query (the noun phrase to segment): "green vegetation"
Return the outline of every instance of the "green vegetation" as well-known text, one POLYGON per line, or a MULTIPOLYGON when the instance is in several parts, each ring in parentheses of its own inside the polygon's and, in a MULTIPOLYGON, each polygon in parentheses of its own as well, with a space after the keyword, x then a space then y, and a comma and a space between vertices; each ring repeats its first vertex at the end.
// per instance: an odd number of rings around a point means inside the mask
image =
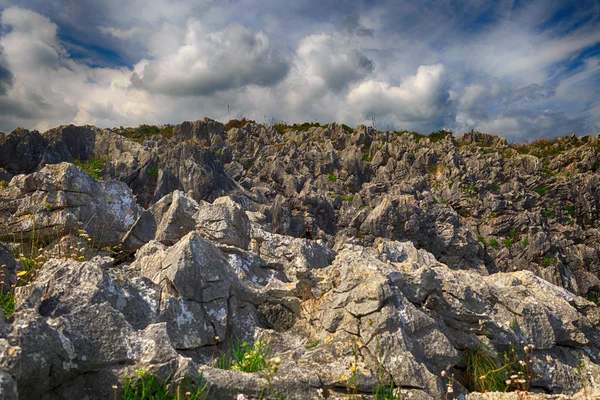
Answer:
POLYGON ((148 168, 148 174, 153 178, 156 180, 158 177, 158 168, 156 167, 152 167, 148 168))
POLYGON ((534 357, 533 353, 534 345, 523 346, 523 351, 516 351, 513 347, 508 353, 504 353, 501 357, 496 356, 493 351, 483 344, 478 345, 480 346, 465 349, 465 355, 467 363, 467 372, 465 379, 464 385, 469 391, 486 392, 497 392, 518 391, 525 392, 529 391, 534 374, 533 365, 534 357))
POLYGON ((523 247, 527 247, 529 243, 528 239, 526 238, 524 239, 523 239, 521 243, 523 247))
POLYGON ((436 142, 443 139, 447 137, 452 137, 453 132, 450 130, 441 129, 443 130, 435 131, 428 135, 428 137, 431 141, 432 142, 436 142))
POLYGON ((565 205, 565 209, 571 218, 573 218, 575 213, 575 207, 572 205, 565 205))
POLYGON ((347 125, 343 124, 341 125, 343 130, 347 133, 353 133, 354 131, 354 129, 347 125))
POLYGON ((369 155, 365 155, 362 157, 362 161, 369 162, 369 163, 372 162, 372 157, 368 156, 369 155))
POLYGON ((542 211, 542 216, 546 218, 549 218, 553 216, 553 211, 551 209, 547 209, 542 211))
POLYGON ((493 238, 491 240, 490 238, 489 244, 490 246, 495 248, 499 247, 499 243, 497 239, 493 238))
POLYGON ((305 346, 306 351, 307 350, 311 350, 317 347, 320 343, 320 341, 318 340, 315 341, 305 346))
POLYGON ((333 182, 337 182, 337 177, 335 175, 331 174, 329 174, 328 177, 328 181, 333 182))
POLYGON ((550 189, 546 186, 543 186, 536 189, 535 188, 536 193, 537 193, 541 196, 542 196, 546 195, 549 190, 550 189))
POLYGON ((469 185, 462 188, 462 191, 466 193, 478 193, 479 189, 476 185, 469 185))
MULTIPOLYGON (((179 400, 184 398, 194 400, 203 399, 207 399, 208 393, 208 383, 194 387, 190 384, 188 379, 185 379, 183 383, 177 385, 168 378, 165 382, 161 383, 155 376, 142 369, 136 369, 137 376, 136 378, 124 380, 122 396, 123 400, 179 400)), ((113 386, 116 399, 116 386, 113 386)))
POLYGON ((11 291, 4 292, 4 290, 0 288, 0 306, 6 318, 11 317, 15 310, 15 294, 11 291))
POLYGON ((517 233, 515 229, 511 229, 508 234, 509 238, 514 240, 517 236, 517 233))
POLYGON ((497 184, 493 184, 492 187, 492 191, 494 192, 498 192, 500 190, 500 186, 497 184))
POLYGON ((106 159, 96 158, 95 159, 81 160, 75 159, 70 162, 89 175, 98 180, 101 178, 101 174, 104 166, 107 161, 106 159))
POLYGON ((496 216, 497 218, 497 213, 493 211, 492 211, 490 215, 495 218, 496 216))
POLYGON ((477 240, 483 244, 484 246, 486 245, 486 241, 484 237, 481 235, 477 235, 477 240))
POLYGON ((122 127, 116 131, 123 136, 141 144, 145 141, 144 140, 154 135, 159 135, 164 137, 169 138, 173 137, 174 133, 174 125, 167 124, 162 126, 150 125, 141 125, 135 128, 130 127, 124 128, 122 127))
POLYGON ((233 119, 227 122, 224 127, 225 131, 228 131, 233 128, 237 128, 241 129, 249 123, 257 123, 253 120, 247 119, 244 116, 241 120, 235 119, 233 119))
POLYGON ((268 366, 268 362, 267 358, 271 349, 264 342, 260 341, 253 344, 243 341, 238 341, 236 342, 232 342, 229 353, 224 353, 217 361, 216 367, 221 369, 230 370, 235 370, 245 372, 257 372, 263 370, 268 366))
POLYGON ((354 200, 354 195, 345 195, 347 196, 342 195, 341 197, 342 201, 349 202, 353 202, 354 200))
POLYGON ((543 257, 543 265, 547 267, 556 262, 556 258, 554 257, 543 257))
POLYGON ((504 239, 503 242, 504 247, 509 248, 512 246, 512 241, 509 239, 504 239))
POLYGON ((4 189, 8 187, 8 182, 4 180, 0 180, 0 189, 4 189))

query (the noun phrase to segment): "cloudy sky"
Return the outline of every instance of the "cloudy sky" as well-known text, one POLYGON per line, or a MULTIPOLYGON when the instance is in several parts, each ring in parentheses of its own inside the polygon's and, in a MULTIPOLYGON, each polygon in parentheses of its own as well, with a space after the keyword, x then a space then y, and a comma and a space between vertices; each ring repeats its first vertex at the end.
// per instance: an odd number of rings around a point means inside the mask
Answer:
POLYGON ((262 122, 338 121, 354 126, 374 120, 378 129, 408 129, 425 133, 444 128, 460 133, 472 129, 501 135, 517 141, 571 134, 600 134, 600 1, 536 1, 360 0, 102 0, 0 0, 0 131, 9 132, 18 126, 43 130, 62 124, 92 124, 103 127, 174 123, 208 117, 222 121, 243 116, 262 122))

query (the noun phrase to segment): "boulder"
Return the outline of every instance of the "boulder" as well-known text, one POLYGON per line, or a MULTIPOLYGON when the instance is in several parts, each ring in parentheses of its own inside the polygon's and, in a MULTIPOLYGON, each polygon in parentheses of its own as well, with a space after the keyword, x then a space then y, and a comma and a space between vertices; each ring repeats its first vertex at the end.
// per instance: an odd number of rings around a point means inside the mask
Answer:
POLYGON ((40 243, 48 242, 66 233, 76 232, 81 229, 85 231, 95 246, 119 244, 124 236, 136 220, 141 211, 128 187, 124 183, 113 181, 98 181, 70 163, 62 163, 44 167, 40 171, 27 175, 18 175, 13 178, 7 188, 0 189, 0 240, 40 243))

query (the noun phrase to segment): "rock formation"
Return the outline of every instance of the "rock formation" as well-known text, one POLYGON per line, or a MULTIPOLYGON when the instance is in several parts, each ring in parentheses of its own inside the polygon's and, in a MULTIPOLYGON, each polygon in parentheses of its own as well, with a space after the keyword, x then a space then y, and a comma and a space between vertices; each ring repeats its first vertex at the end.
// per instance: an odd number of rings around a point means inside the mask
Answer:
MULTIPOLYGON (((304 399, 347 399, 351 393, 369 398, 382 383, 402 391, 403 398, 426 399, 458 398, 476 389, 468 355, 475 351, 512 356, 530 369, 528 389, 539 394, 594 396, 600 384, 600 309, 595 302, 600 294, 598 192, 599 138, 570 137, 524 145, 508 145, 504 139, 475 132, 458 137, 377 131, 362 125, 352 132, 343 126, 264 126, 251 123, 229 129, 211 119, 178 125, 167 134, 132 139, 131 131, 64 126, 43 133, 17 130, 0 138, 0 222, 2 294, 14 289, 16 312, 0 321, 0 397, 26 399, 105 399, 140 367, 161 379, 186 377, 210 385, 210 399, 258 398, 268 386, 267 398, 304 399), (269 343, 271 353, 282 358, 276 374, 216 369, 215 359, 238 340, 269 343), (75 166, 92 160, 103 166, 94 171, 99 180, 75 166)), ((492 394, 468 394, 469 398, 484 398, 492 394)))

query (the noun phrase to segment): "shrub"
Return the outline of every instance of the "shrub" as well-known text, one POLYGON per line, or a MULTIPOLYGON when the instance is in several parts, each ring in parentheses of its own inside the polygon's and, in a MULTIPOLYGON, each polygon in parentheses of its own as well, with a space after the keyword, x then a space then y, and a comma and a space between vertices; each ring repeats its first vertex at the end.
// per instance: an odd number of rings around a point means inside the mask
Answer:
POLYGON ((347 125, 343 124, 341 125, 343 130, 347 133, 353 133, 354 131, 354 129, 347 125))
POLYGON ((450 130, 447 130, 443 129, 432 133, 428 136, 431 141, 432 142, 436 142, 447 137, 452 137, 452 133, 454 133, 450 130))
POLYGON ((479 189, 476 185, 469 185, 462 188, 462 191, 466 193, 478 193, 479 189))
POLYGON ((145 139, 154 135, 158 135, 162 136, 166 138, 171 138, 174 134, 174 130, 175 126, 168 124, 161 126, 151 125, 147 125, 143 124, 135 128, 127 127, 129 128, 123 128, 121 127, 118 131, 121 135, 138 143, 143 143, 145 139))
POLYGON ((336 182, 337 181, 337 177, 335 175, 331 174, 329 174, 328 177, 328 181, 332 182, 336 182))
POLYGON ((477 240, 483 244, 484 245, 486 245, 486 241, 484 237, 481 235, 477 235, 477 240))
POLYGON ((362 157, 362 161, 369 162, 369 163, 372 162, 372 157, 368 156, 369 155, 365 155, 362 157))
POLYGON ((257 123, 253 120, 247 119, 244 116, 241 120, 235 119, 233 119, 227 122, 224 127, 225 131, 228 131, 233 128, 242 128, 247 125, 245 124, 252 123, 257 123))
POLYGON ((509 238, 511 239, 515 239, 517 235, 517 233, 515 229, 511 229, 509 232, 509 238))
POLYGON ((489 241, 490 246, 495 248, 499 247, 499 243, 497 239, 493 238, 489 241))
POLYGON ((504 247, 508 248, 512 246, 512 241, 509 239, 504 239, 503 242, 504 247))
POLYGON ((523 247, 527 247, 529 243, 528 239, 526 238, 522 240, 522 243, 523 247))
POLYGON ((349 202, 350 202, 350 203, 354 201, 354 195, 349 195, 345 196, 341 196, 342 201, 349 202))
POLYGON ((225 353, 217 360, 216 367, 221 369, 230 370, 235 370, 245 372, 257 372, 266 368, 268 364, 268 360, 267 360, 270 350, 269 346, 260 340, 253 345, 244 341, 238 341, 234 343, 232 342, 229 354, 225 353))
POLYGON ((537 192, 540 196, 544 196, 548 191, 550 189, 546 186, 543 186, 536 189, 535 188, 536 194, 537 192))

